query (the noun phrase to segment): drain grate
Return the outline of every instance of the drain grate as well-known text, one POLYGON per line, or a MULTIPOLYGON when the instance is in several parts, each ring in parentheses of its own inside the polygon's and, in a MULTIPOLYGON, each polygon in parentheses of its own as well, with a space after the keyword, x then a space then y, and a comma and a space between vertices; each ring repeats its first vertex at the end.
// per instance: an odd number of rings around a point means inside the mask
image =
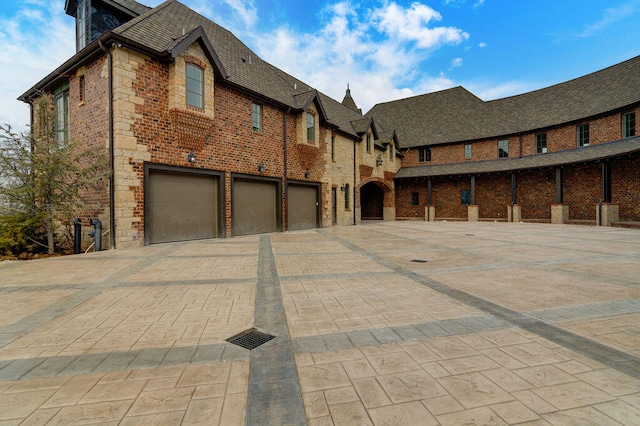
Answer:
POLYGON ((242 332, 228 339, 227 338, 227 342, 234 344, 249 350, 252 350, 271 340, 277 337, 260 331, 254 328, 247 330, 242 332))
POLYGON ((425 263, 429 262, 427 260, 417 259, 412 259, 411 262, 416 263, 425 263))

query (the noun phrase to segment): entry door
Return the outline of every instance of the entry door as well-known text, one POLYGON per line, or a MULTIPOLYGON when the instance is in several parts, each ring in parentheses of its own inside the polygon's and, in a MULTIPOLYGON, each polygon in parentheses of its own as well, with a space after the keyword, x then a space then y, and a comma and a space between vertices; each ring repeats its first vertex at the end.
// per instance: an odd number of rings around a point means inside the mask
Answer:
POLYGON ((219 186, 218 177, 205 175, 149 170, 146 195, 146 231, 149 244, 212 238, 217 237, 218 227, 219 197, 218 190, 219 186))
POLYGON ((274 232, 278 231, 278 222, 280 218, 278 214, 278 185, 274 182, 237 178, 233 180, 232 193, 232 231, 234 236, 253 234, 274 232))
POLYGON ((317 227, 318 223, 318 186, 313 186, 289 184, 288 189, 288 201, 289 205, 288 210, 288 229, 293 230, 312 229, 317 227))

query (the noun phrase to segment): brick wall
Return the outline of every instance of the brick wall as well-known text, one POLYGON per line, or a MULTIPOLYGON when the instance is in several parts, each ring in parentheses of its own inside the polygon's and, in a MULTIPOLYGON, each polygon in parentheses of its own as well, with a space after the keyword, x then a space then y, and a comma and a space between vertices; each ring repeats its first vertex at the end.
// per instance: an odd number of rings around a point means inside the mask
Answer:
POLYGON ((494 218, 503 219, 507 217, 507 206, 511 204, 511 174, 500 174, 498 175, 481 175, 476 177, 475 192, 476 190, 476 203, 479 207, 479 218, 494 218))
POLYGON ((640 158, 626 159, 612 161, 612 203, 619 205, 619 217, 621 221, 640 221, 640 158))
MULTIPOLYGON (((547 151, 553 152, 577 148, 576 124, 570 124, 565 126, 525 133, 520 136, 500 137, 489 140, 473 140, 467 142, 473 145, 471 159, 464 159, 464 146, 466 142, 431 147, 431 162, 419 162, 418 148, 412 148, 405 155, 402 162, 402 167, 442 164, 498 159, 498 140, 509 139, 509 157, 536 155, 536 147, 535 134, 540 133, 547 133, 547 151)), ((580 123, 589 123, 590 131, 590 146, 618 140, 622 138, 622 114, 630 111, 626 111, 612 114, 592 120, 586 120, 580 123)), ((640 108, 635 108, 636 116, 640 116, 640 108)))
POLYGON ((522 219, 550 220, 551 216, 551 205, 555 203, 556 192, 555 179, 555 171, 551 169, 543 169, 517 173, 516 181, 517 183, 517 204, 521 206, 521 211, 522 219))
MULTIPOLYGON (((325 154, 330 133, 318 120, 317 140, 315 144, 297 143, 297 116, 264 103, 232 88, 216 83, 214 89, 207 87, 204 92, 215 97, 215 106, 212 110, 194 111, 177 106, 170 98, 170 93, 183 93, 183 87, 171 87, 182 84, 177 72, 169 69, 178 65, 167 66, 135 53, 117 48, 116 63, 118 77, 117 130, 117 202, 119 225, 118 235, 123 245, 140 245, 144 240, 144 166, 146 162, 225 172, 226 190, 224 195, 226 236, 231 235, 231 203, 230 190, 231 174, 235 173, 284 179, 284 121, 286 116, 288 147, 288 176, 290 180, 321 182, 321 225, 326 226, 330 220, 329 184, 326 180, 326 163, 325 154), (199 132, 203 132, 202 143, 187 143, 176 128, 175 117, 170 112, 180 110, 180 117, 204 123, 199 132), (262 130, 254 131, 252 124, 252 106, 254 102, 262 105, 262 130), (192 148, 196 156, 196 163, 189 163, 187 157, 192 148), (264 172, 258 170, 258 165, 264 165, 264 172), (208 133, 206 123, 211 123, 208 133)), ((200 57, 197 46, 187 52, 193 57, 200 57)), ((283 193, 281 210, 285 211, 285 198, 283 193)), ((287 220, 282 214, 283 229, 287 220)), ((314 107, 312 113, 318 114, 314 107)))
MULTIPOLYGON (((83 223, 83 246, 87 246, 94 240, 89 238, 87 234, 92 228, 89 224, 90 218, 99 218, 102 222, 104 231, 108 230, 110 221, 109 200, 109 167, 108 160, 109 156, 108 143, 108 106, 106 102, 108 90, 108 81, 104 72, 106 65, 105 57, 79 69, 69 80, 69 94, 70 136, 73 141, 81 141, 83 146, 94 149, 101 155, 104 165, 103 176, 98 184, 98 188, 83 192, 81 195, 88 204, 88 210, 76 213, 83 223), (80 82, 82 76, 84 80, 84 92, 82 100, 80 82)), ((104 236, 103 241, 103 248, 109 248, 109 236, 104 236)))
POLYGON ((563 169, 563 194, 564 204, 569 206, 569 216, 570 220, 596 220, 596 206, 601 199, 601 167, 597 164, 572 167, 567 167, 563 169))

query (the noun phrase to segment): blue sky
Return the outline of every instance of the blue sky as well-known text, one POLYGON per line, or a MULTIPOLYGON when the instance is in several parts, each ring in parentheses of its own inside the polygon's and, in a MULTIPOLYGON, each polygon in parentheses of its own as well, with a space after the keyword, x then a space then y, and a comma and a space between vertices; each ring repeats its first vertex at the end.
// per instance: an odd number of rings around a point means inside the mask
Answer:
MULTIPOLYGON (((640 55, 640 0, 423 0, 419 1, 389 0, 318 0, 311 2, 296 0, 182 0, 183 3, 227 28, 264 59, 338 100, 344 96, 347 83, 357 104, 366 111, 377 103, 461 85, 485 100, 514 95, 566 81, 640 55)), ((29 122, 29 108, 15 99, 75 53, 74 20, 64 13, 64 0, 1 0, 0 5, 0 122, 20 127, 29 122)), ((160 4, 161 0, 142 0, 148 7, 160 4)))

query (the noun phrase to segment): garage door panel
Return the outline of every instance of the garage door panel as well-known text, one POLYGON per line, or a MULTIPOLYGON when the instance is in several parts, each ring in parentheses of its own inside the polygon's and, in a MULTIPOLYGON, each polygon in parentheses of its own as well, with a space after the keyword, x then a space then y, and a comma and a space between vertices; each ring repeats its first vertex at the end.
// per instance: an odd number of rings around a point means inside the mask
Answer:
POLYGON ((289 216, 288 221, 288 229, 293 230, 312 229, 317 227, 318 219, 318 206, 317 187, 313 186, 293 185, 289 185, 288 190, 288 201, 289 205, 288 212, 289 216))
POLYGON ((243 235, 274 232, 278 231, 278 186, 275 182, 235 179, 233 183, 232 194, 232 229, 233 235, 243 235))
POLYGON ((213 176, 150 171, 147 192, 147 230, 150 244, 158 243, 210 238, 218 237, 218 178, 213 176))

